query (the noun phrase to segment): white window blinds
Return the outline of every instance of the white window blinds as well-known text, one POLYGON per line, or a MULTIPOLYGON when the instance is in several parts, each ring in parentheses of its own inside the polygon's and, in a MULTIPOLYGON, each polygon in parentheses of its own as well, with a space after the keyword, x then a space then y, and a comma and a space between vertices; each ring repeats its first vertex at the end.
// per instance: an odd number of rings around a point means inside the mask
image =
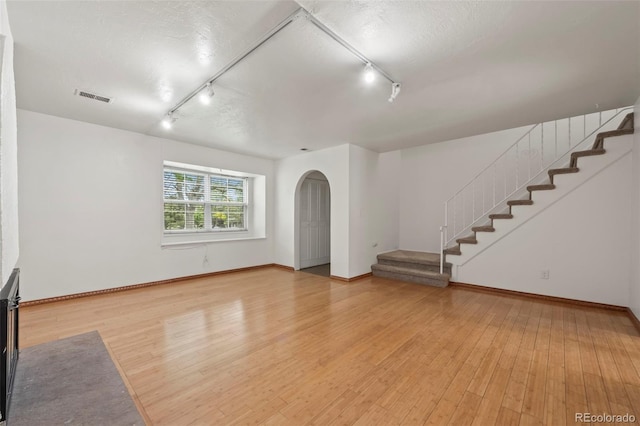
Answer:
POLYGON ((247 178, 225 176, 165 168, 163 182, 164 214, 164 228, 166 232, 183 232, 241 230, 247 230, 247 178))

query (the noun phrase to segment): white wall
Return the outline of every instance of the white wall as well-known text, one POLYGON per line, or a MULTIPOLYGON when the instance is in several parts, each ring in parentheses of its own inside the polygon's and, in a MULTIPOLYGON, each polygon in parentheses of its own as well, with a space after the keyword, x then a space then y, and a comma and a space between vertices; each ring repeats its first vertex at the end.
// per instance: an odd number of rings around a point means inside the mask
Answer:
POLYGON ((3 0, 0 4, 0 47, 2 56, 0 106, 0 259, 0 273, 1 279, 0 286, 4 286, 17 262, 19 254, 18 219, 18 186, 16 105, 15 100, 15 85, 13 67, 13 40, 7 15, 6 4, 3 0))
MULTIPOLYGON (((528 129, 520 128, 383 154, 348 145, 303 154, 275 162, 26 111, 19 111, 20 138, 19 173, 21 266, 23 270, 23 298, 30 300, 274 262, 297 268, 295 225, 295 193, 302 176, 317 169, 327 177, 331 188, 331 249, 332 275, 348 278, 369 272, 376 254, 398 248, 437 251, 443 202, 528 129), (162 249, 161 179, 163 160, 204 165, 265 175, 267 182, 267 238, 162 249)), ((520 253, 517 259, 530 259, 529 263, 495 261, 488 267, 469 264, 458 279, 479 284, 615 304, 626 304, 619 295, 630 295, 638 311, 640 294, 638 237, 634 239, 635 251, 625 260, 624 244, 617 240, 621 231, 601 233, 602 227, 589 233, 589 240, 577 245, 568 232, 581 232, 597 216, 620 212, 618 223, 631 222, 629 194, 633 188, 618 184, 618 191, 603 191, 608 182, 631 182, 631 164, 639 162, 637 155, 624 161, 625 167, 611 168, 596 182, 572 194, 574 207, 557 204, 554 221, 566 220, 563 231, 550 236, 553 249, 536 254, 532 252, 540 243, 525 247, 496 246, 496 259, 520 253), (572 247, 581 254, 567 258, 559 265, 550 261, 547 254, 568 252, 572 247), (601 252, 603 247, 615 256, 607 266, 587 256, 601 252), (565 272, 586 262, 594 269, 580 267, 585 277, 569 277, 565 272), (593 196, 582 191, 601 191, 605 202, 592 209, 593 196), (551 271, 551 279, 541 284, 538 276, 543 264, 551 271), (571 210, 577 205, 586 211, 578 222, 571 210), (586 254, 581 252, 589 243, 598 245, 586 254), (628 286, 617 290, 611 278, 628 286), (592 278, 588 284, 576 288, 574 283, 592 278), (629 290, 630 277, 636 285, 629 290), (608 294, 597 294, 604 287, 608 294), (563 246, 571 238, 572 245, 563 246)), ((540 224, 532 223, 523 238, 537 241, 546 220, 541 214, 540 224)), ((635 209, 639 199, 638 166, 634 168, 635 209)), ((636 134, 635 153, 639 143, 636 134)))
POLYGON ((634 142, 632 155, 633 159, 632 188, 632 226, 630 234, 631 240, 631 269, 629 306, 637 318, 640 318, 640 97, 635 104, 635 123, 634 142))
POLYGON ((321 172, 328 178, 331 194, 331 275, 347 278, 351 278, 371 272, 371 264, 376 262, 376 254, 398 248, 398 220, 399 216, 397 176, 400 165, 400 151, 381 154, 352 145, 344 145, 337 147, 307 153, 281 160, 277 163, 276 192, 276 226, 275 248, 276 263, 299 268, 299 261, 296 257, 297 238, 295 234, 296 219, 294 212, 296 187, 306 173, 316 170, 321 172))
POLYGON ((399 162, 399 153, 380 154, 354 145, 350 145, 349 164, 350 221, 349 228, 349 276, 354 277, 371 272, 371 264, 376 263, 376 254, 398 248, 398 204, 397 177, 399 162))
POLYGON ((19 186, 22 295, 25 300, 31 300, 230 269, 272 263, 272 224, 269 220, 273 215, 273 161, 235 154, 66 119, 20 110, 18 114, 19 138, 19 186), (187 163, 265 175, 267 180, 267 238, 251 240, 162 248, 162 167, 165 160, 187 163))
POLYGON ((305 153, 278 161, 276 167, 275 190, 275 227, 274 249, 275 263, 299 269, 299 261, 296 257, 298 241, 297 240, 295 206, 296 200, 295 195, 302 178, 310 171, 319 171, 325 175, 329 183, 331 199, 331 275, 347 278, 350 277, 349 272, 349 145, 342 145, 337 147, 305 153))
POLYGON ((402 150, 399 180, 397 188, 399 192, 400 206, 399 244, 401 249, 434 252, 438 252, 440 248, 440 234, 439 228, 444 222, 444 202, 525 133, 531 127, 522 127, 513 129, 402 150))
POLYGON ((400 189, 402 182, 400 177, 401 173, 402 162, 401 151, 393 151, 379 154, 376 180, 373 189, 374 208, 379 210, 380 218, 380 226, 379 230, 380 234, 377 239, 379 244, 375 253, 381 253, 391 251, 400 248, 399 234, 400 224, 400 189))
MULTIPOLYGON (((521 226, 458 269, 456 281, 512 290, 622 306, 628 306, 631 253, 631 243, 629 229, 631 224, 632 154, 628 153, 578 188, 521 226), (541 279, 541 270, 550 270, 549 279, 541 279)), ((615 140, 609 139, 604 144, 615 144, 615 140)))

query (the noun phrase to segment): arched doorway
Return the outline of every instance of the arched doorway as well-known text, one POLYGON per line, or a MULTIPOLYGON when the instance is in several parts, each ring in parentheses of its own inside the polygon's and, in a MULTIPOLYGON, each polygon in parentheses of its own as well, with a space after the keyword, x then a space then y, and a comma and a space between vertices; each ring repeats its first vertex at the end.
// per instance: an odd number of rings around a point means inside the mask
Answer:
POLYGON ((331 192, 327 177, 319 171, 309 171, 301 177, 296 188, 295 237, 295 245, 296 249, 295 258, 295 268, 320 275, 330 276, 330 249, 331 243, 330 236, 331 222, 331 192))

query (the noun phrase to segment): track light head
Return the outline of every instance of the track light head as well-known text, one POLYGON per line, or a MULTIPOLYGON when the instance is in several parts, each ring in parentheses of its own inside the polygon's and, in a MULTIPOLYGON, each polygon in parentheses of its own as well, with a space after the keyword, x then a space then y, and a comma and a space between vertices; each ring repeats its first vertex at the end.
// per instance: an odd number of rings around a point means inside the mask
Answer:
POLYGON ((164 129, 168 130, 171 129, 173 124, 176 120, 173 116, 173 112, 169 112, 164 118, 161 123, 164 129))
POLYGON ((400 92, 401 88, 401 84, 399 83, 392 83, 392 89, 390 97, 389 96, 388 102, 393 103, 396 98, 400 92))
POLYGON ((208 83, 207 83, 205 87, 201 92, 199 96, 200 102, 205 105, 209 105, 211 103, 211 99, 214 95, 215 94, 212 86, 210 82, 208 83))
POLYGON ((365 65, 364 72, 364 78, 367 83, 371 84, 375 79, 376 75, 375 76, 375 71, 371 63, 369 62, 365 65))

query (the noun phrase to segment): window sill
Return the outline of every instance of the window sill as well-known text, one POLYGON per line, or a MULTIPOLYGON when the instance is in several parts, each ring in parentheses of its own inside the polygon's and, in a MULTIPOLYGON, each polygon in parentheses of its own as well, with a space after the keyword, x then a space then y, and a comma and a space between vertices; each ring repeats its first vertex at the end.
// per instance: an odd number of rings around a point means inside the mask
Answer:
POLYGON ((228 238, 218 238, 214 239, 210 238, 206 239, 177 241, 168 241, 164 240, 161 244, 161 248, 179 246, 195 246, 208 244, 222 242, 244 241, 259 240, 263 240, 267 238, 264 236, 240 236, 234 237, 228 234, 228 238))
POLYGON ((220 229, 212 230, 208 229, 184 230, 172 230, 164 231, 164 236, 167 237, 173 236, 196 235, 208 234, 212 235, 228 233, 247 233, 250 231, 247 229, 234 228, 232 229, 220 229))

